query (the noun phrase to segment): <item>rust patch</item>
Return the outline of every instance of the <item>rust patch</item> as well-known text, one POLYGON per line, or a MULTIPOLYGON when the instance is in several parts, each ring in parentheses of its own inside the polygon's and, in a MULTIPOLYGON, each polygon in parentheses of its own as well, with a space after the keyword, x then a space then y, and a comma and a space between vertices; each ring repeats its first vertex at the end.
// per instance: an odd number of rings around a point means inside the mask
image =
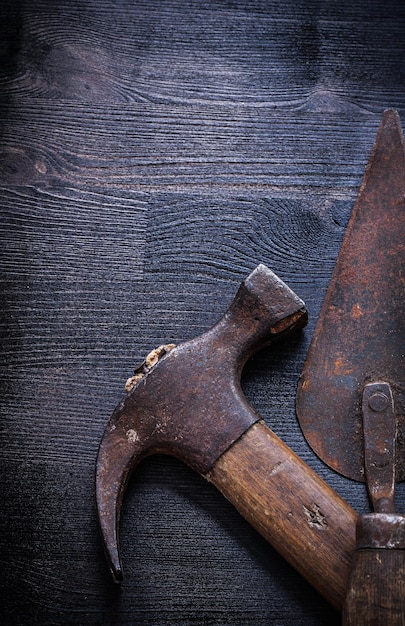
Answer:
POLYGON ((359 303, 356 303, 352 306, 351 315, 353 319, 358 319, 362 317, 363 316, 363 312, 359 303))

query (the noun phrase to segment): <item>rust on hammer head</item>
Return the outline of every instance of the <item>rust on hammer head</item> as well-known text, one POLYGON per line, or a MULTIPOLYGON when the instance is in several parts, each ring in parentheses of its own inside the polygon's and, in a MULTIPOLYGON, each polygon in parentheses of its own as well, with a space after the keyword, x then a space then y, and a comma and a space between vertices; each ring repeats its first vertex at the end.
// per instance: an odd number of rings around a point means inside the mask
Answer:
POLYGON ((99 449, 96 473, 96 494, 99 522, 106 552, 113 578, 117 583, 122 577, 118 540, 118 521, 124 491, 130 473, 144 457, 157 453, 169 454, 179 458, 201 474, 207 474, 221 455, 260 417, 248 403, 240 387, 240 377, 244 364, 253 353, 306 324, 307 315, 304 303, 272 272, 263 265, 259 265, 242 284, 229 308, 215 326, 199 337, 163 352, 152 368, 143 368, 143 374, 116 408, 107 426, 99 449))

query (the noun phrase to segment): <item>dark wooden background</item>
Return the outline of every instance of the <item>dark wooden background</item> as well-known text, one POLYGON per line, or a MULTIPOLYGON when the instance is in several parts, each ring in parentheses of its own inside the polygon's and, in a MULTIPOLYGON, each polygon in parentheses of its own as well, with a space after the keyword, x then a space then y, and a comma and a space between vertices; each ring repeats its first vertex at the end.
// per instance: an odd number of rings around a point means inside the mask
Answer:
MULTIPOLYGON (((121 591, 111 583, 99 539, 94 502, 94 465, 99 442, 110 413, 122 395, 124 381, 148 351, 161 343, 188 339, 207 329, 224 311, 242 279, 261 261, 275 271, 307 302, 311 318, 307 330, 289 342, 255 356, 242 376, 245 393, 269 425, 359 511, 370 510, 364 487, 330 472, 308 448, 297 425, 294 409, 297 382, 324 295, 384 107, 396 107, 405 121, 405 5, 403 1, 303 0, 165 0, 2 0, 0 11, 1 100, 0 169, 1 195, 1 327, 3 343, 1 367, 1 624, 266 625, 338 625, 339 617, 248 525, 211 485, 173 458, 157 457, 145 460, 132 479, 123 508, 121 538, 125 577, 121 591)), ((404 489, 398 490, 398 507, 405 511, 404 489)))

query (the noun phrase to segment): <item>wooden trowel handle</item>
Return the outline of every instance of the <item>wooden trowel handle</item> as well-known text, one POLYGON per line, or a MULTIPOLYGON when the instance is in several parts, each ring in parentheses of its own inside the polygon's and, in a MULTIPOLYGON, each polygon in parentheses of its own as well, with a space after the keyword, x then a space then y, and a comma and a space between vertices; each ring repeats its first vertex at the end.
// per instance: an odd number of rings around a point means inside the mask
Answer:
POLYGON ((393 514, 368 514, 359 518, 357 529, 357 549, 354 556, 352 570, 349 581, 348 589, 343 611, 343 626, 405 626, 405 516, 393 514))
POLYGON ((217 461, 207 477, 232 503, 248 522, 338 610, 342 610, 355 544, 355 531, 358 514, 342 499, 261 421, 254 425, 228 450, 217 461))

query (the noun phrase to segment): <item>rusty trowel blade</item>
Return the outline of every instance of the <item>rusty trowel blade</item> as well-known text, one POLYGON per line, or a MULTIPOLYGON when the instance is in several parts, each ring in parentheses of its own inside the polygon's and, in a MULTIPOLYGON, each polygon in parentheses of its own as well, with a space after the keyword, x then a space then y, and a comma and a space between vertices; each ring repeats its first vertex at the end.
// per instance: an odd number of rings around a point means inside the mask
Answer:
POLYGON ((361 403, 364 386, 373 381, 387 381, 393 389, 397 437, 396 444, 396 480, 403 480, 405 476, 405 234, 405 151, 399 116, 394 110, 386 110, 384 114, 357 199, 350 219, 332 279, 329 286, 299 384, 297 396, 297 415, 307 441, 324 462, 342 474, 359 481, 364 481, 364 450, 361 403))

